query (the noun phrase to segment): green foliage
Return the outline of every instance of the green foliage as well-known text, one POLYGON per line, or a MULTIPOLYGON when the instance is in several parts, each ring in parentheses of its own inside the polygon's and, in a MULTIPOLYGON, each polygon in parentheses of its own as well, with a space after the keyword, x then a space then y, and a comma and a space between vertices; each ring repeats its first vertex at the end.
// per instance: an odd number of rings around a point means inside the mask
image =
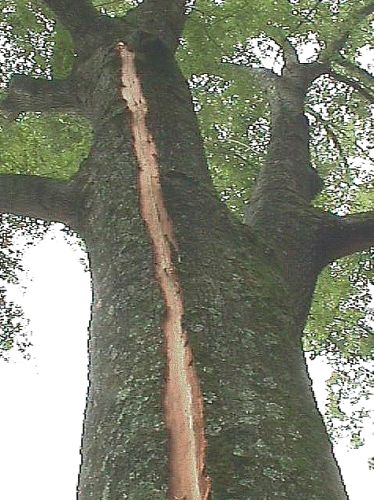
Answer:
POLYGON ((76 116, 57 114, 42 117, 35 113, 30 113, 23 116, 14 123, 0 126, 0 169, 4 173, 30 174, 68 180, 78 169, 80 163, 87 155, 91 137, 86 121, 76 116))
POLYGON ((70 74, 74 60, 74 49, 70 34, 59 23, 53 33, 52 44, 53 42, 53 53, 50 62, 53 75, 56 78, 65 78, 70 74))
POLYGON ((101 12, 112 17, 120 17, 125 15, 128 11, 139 3, 137 0, 126 0, 120 1, 116 0, 112 1, 93 0, 92 3, 95 8, 100 12, 101 12))
POLYGON ((313 358, 319 355, 325 355, 334 369, 328 384, 328 396, 326 422, 331 435, 336 439, 349 436, 354 447, 362 444, 361 434, 365 419, 372 416, 365 406, 367 398, 374 393, 374 377, 372 366, 374 347, 374 333, 372 325, 374 320, 374 310, 372 306, 372 300, 374 271, 373 250, 342 259, 326 268, 320 276, 304 339, 305 348, 313 358), (348 400, 350 405, 345 404, 348 400))
POLYGON ((0 9, 2 16, 2 20, 0 24, 2 61, 1 72, 1 82, 7 82, 13 73, 31 73, 37 75, 48 74, 47 70, 52 52, 52 45, 51 38, 55 23, 45 15, 45 10, 40 1, 32 2, 25 0, 10 1, 0 0, 0 9))
POLYGON ((12 348, 16 348, 25 358, 29 358, 29 349, 31 344, 27 321, 24 317, 21 307, 13 300, 9 298, 9 287, 15 287, 18 283, 18 276, 22 269, 21 260, 24 247, 33 243, 43 236, 46 226, 43 222, 15 216, 7 214, 2 214, 0 222, 0 339, 0 359, 8 361, 8 353, 12 348))
MULTIPOLYGON (((36 113, 21 115, 15 122, 9 122, 0 117, 0 172, 5 173, 32 174, 62 179, 68 179, 78 170, 80 161, 87 155, 90 141, 90 130, 84 120, 76 116, 52 114, 46 117, 36 113)), ((61 25, 56 23, 41 1, 30 2, 26 0, 8 1, 0 0, 2 19, 0 23, 1 43, 1 57, 0 88, 5 86, 13 74, 22 73, 35 76, 63 78, 70 73, 74 54, 70 36, 61 25)), ((45 233, 46 224, 41 221, 27 220, 5 215, 1 217, 0 234, 1 245, 0 256, 0 357, 7 359, 7 353, 11 348, 16 348, 27 357, 31 343, 26 321, 19 306, 9 299, 6 292, 7 284, 17 282, 21 253, 20 249, 14 250, 17 239, 22 235, 24 242, 36 241, 45 233)))
POLYGON ((3 57, 1 71, 1 82, 7 82, 12 74, 19 73, 50 77, 63 78, 70 73, 74 57, 73 46, 70 35, 61 24, 56 22, 42 0, 35 0, 31 2, 27 0, 8 1, 0 0, 0 9, 3 20, 0 24, 1 42, 1 52, 3 57))
POLYGON ((306 348, 315 355, 332 353, 347 360, 354 360, 360 357, 371 358, 373 349, 374 333, 368 323, 373 319, 370 307, 372 297, 368 285, 374 278, 373 257, 371 250, 339 260, 327 267, 320 276, 316 293, 319 299, 315 301, 311 310, 307 327, 306 348))
POLYGON ((374 382, 370 363, 366 363, 361 361, 353 362, 344 362, 340 361, 327 382, 328 395, 327 404, 327 412, 325 416, 325 421, 330 434, 335 440, 349 437, 352 448, 358 448, 364 444, 362 433, 365 422, 372 415, 366 404, 368 397, 373 394, 374 382))

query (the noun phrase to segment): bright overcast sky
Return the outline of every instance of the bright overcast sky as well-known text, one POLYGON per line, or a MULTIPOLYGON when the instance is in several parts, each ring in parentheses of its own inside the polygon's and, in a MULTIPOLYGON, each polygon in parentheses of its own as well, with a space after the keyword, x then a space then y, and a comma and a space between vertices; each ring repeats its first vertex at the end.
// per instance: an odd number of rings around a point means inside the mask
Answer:
MULTIPOLYGON (((63 243, 63 236, 57 232, 53 232, 43 241, 26 252, 25 266, 28 270, 24 282, 24 293, 21 300, 33 332, 32 340, 34 345, 30 362, 20 359, 16 362, 0 363, 1 389, 0 435, 1 439, 0 469, 2 473, 0 485, 0 498, 7 500, 76 500, 76 481, 79 465, 79 450, 86 385, 86 329, 89 317, 90 291, 89 274, 83 272, 79 259, 80 255, 73 252, 69 246, 63 243)), ((347 453, 346 445, 339 447, 339 458, 351 500, 373 500, 374 471, 369 471, 366 460, 374 454, 373 426, 367 433, 371 441, 364 447, 347 453)), ((320 360, 312 363, 312 372, 321 404, 324 400, 323 383, 329 375, 329 368, 320 360)))
POLYGON ((72 500, 76 498, 75 490, 79 464, 79 452, 83 413, 87 382, 86 368, 87 364, 87 327, 89 318, 90 294, 89 274, 83 272, 77 256, 63 240, 62 234, 56 236, 56 240, 49 238, 27 251, 24 266, 29 269, 23 283, 26 287, 22 302, 26 317, 30 318, 30 327, 33 331, 32 340, 35 346, 31 351, 32 359, 28 361, 21 359, 16 363, 0 363, 1 389, 1 399, 0 425, 1 439, 0 468, 1 472, 0 497, 5 500, 72 500))

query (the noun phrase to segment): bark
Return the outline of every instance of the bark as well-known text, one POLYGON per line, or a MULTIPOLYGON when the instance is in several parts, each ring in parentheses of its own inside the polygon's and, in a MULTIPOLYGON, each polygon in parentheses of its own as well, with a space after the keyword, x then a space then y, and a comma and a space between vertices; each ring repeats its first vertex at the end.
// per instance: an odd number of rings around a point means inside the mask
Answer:
POLYGON ((88 8, 86 2, 50 1, 46 2, 81 42, 82 57, 78 57, 71 77, 76 111, 90 117, 95 135, 89 156, 69 186, 76 194, 77 225, 89 251, 94 293, 89 345, 89 387, 82 445, 82 461, 78 491, 78 499, 204 499, 210 494, 214 500, 271 498, 344 499, 346 495, 320 414, 317 410, 301 346, 301 336, 318 273, 327 261, 340 256, 338 248, 345 241, 345 252, 349 252, 348 238, 370 233, 372 226, 345 220, 342 226, 309 204, 320 188, 319 176, 310 165, 307 122, 302 109, 309 84, 326 69, 324 65, 300 65, 291 46, 286 47, 287 65, 281 77, 267 79, 272 110, 272 137, 267 160, 250 203, 247 226, 238 223, 216 197, 208 170, 188 87, 172 55, 184 22, 183 2, 145 1, 124 20, 101 20, 90 11, 87 24, 73 19, 74 8, 88 8), (176 427, 185 424, 169 394, 176 394, 191 422, 184 453, 191 458, 191 447, 201 446, 195 466, 188 468, 175 441, 176 427), (181 384, 172 368, 176 344, 181 354, 181 384), (204 430, 199 427, 200 406, 203 401, 204 430), (188 482, 194 473, 199 479, 188 482))
POLYGON ((298 324, 302 331, 309 309, 317 277, 323 266, 321 250, 321 229, 326 215, 309 205, 322 188, 322 182, 318 174, 311 164, 309 148, 309 122, 303 111, 307 90, 315 78, 328 71, 328 66, 317 63, 307 65, 299 63, 295 51, 291 45, 285 42, 284 53, 286 63, 280 77, 269 71, 256 73, 256 77, 267 90, 271 111, 271 139, 265 164, 260 173, 248 206, 245 221, 252 229, 263 235, 276 252, 276 258, 291 291, 296 308, 295 313, 299 317, 298 324))
POLYGON ((330 216, 328 223, 325 228, 324 241, 325 262, 331 262, 335 260, 369 248, 374 245, 374 212, 367 212, 365 213, 359 213, 343 217, 334 216, 330 216))
POLYGON ((76 206, 77 194, 72 183, 58 181, 51 179, 36 176, 26 175, 0 175, 0 213, 11 213, 21 216, 43 219, 49 222, 61 222, 75 229, 76 225, 76 206))
POLYGON ((11 82, 6 98, 0 102, 0 109, 6 113, 10 118, 15 119, 22 112, 49 112, 53 111, 58 112, 76 112, 79 104, 76 100, 73 86, 69 80, 61 80, 51 81, 38 79, 23 75, 13 75, 11 82))
POLYGON ((127 21, 136 25, 136 30, 147 33, 152 34, 157 44, 161 44, 167 47, 170 51, 175 52, 179 43, 179 38, 182 32, 186 20, 185 11, 185 0, 144 0, 138 7, 128 14, 127 21))

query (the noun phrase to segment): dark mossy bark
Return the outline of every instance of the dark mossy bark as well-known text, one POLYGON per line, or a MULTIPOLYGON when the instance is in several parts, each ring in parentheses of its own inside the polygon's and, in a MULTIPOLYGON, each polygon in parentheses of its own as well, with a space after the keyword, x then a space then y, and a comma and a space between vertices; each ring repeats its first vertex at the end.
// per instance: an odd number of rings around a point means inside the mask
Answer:
MULTIPOLYGON (((217 199, 209 177, 197 123, 187 86, 170 53, 163 47, 139 48, 137 65, 149 111, 148 124, 157 146, 163 192, 179 248, 175 263, 181 282, 185 307, 184 324, 191 343, 204 397, 207 450, 206 467, 212 482, 212 499, 252 499, 276 496, 283 498, 346 498, 326 433, 312 395, 300 341, 302 327, 318 271, 309 245, 320 221, 303 205, 300 209, 300 233, 285 232, 285 222, 278 221, 284 233, 281 250, 256 227, 252 229, 237 222, 217 199), (285 244, 302 265, 284 272, 285 244), (297 282, 307 289, 302 305, 294 290, 297 282)), ((162 407, 165 370, 162 326, 164 306, 153 268, 153 249, 139 212, 137 169, 128 114, 118 96, 119 79, 115 52, 96 51, 94 63, 86 63, 85 75, 90 75, 91 94, 81 96, 95 111, 95 139, 89 158, 75 179, 84 195, 80 213, 82 234, 87 243, 93 275, 94 299, 90 339, 90 387, 82 452, 83 458, 79 490, 79 499, 124 498, 166 498, 168 481, 167 438, 162 407)), ((292 214, 283 214, 284 221, 298 210, 290 204, 292 214)))
MULTIPOLYGON (((268 498, 336 500, 347 498, 322 420, 315 404, 301 346, 301 337, 318 273, 329 258, 327 229, 333 220, 309 205, 318 188, 318 175, 309 167, 308 126, 303 113, 303 104, 308 85, 319 71, 314 71, 306 78, 291 53, 285 73, 272 87, 273 133, 268 160, 255 189, 246 226, 238 222, 217 198, 207 168, 199 130, 186 83, 173 57, 180 27, 183 2, 173 2, 179 6, 165 22, 164 6, 169 2, 146 0, 124 20, 98 20, 90 9, 86 26, 75 20, 71 3, 54 0, 45 2, 59 14, 81 44, 73 73, 69 79, 70 105, 91 120, 94 138, 90 154, 71 183, 76 210, 75 224, 87 244, 92 273, 94 295, 90 333, 89 395, 85 416, 78 500, 161 499, 168 498, 168 437, 164 416, 165 354, 163 324, 166 307, 155 276, 154 250, 139 209, 138 166, 134 148, 130 114, 121 96, 120 59, 115 45, 121 40, 136 54, 137 71, 148 107, 147 126, 155 141, 163 195, 179 247, 174 256, 185 308, 183 323, 190 341, 204 399, 205 433, 207 441, 206 470, 212 480, 212 499, 236 500, 268 498)), ((66 104, 60 93, 54 101, 52 88, 48 94, 52 109, 66 104)))

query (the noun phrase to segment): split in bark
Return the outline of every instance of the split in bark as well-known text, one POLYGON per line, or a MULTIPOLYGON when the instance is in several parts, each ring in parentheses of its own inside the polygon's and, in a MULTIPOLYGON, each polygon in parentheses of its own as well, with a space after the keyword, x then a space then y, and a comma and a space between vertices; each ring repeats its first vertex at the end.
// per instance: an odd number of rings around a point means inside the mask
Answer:
POLYGON ((173 226, 166 207, 160 181, 160 171, 157 148, 154 139, 147 126, 147 101, 142 91, 141 84, 135 65, 135 55, 125 44, 119 43, 118 48, 122 63, 122 94, 126 108, 130 110, 135 153, 138 164, 138 178, 140 210, 152 243, 155 260, 155 274, 164 298, 166 313, 162 328, 165 336, 166 366, 167 372, 164 402, 166 419, 169 435, 169 444, 170 498, 198 499, 205 500, 210 496, 210 482, 204 473, 205 467, 205 453, 206 443, 204 434, 203 403, 199 380, 194 365, 193 354, 189 344, 188 332, 184 331, 182 323, 184 312, 183 296, 173 257, 178 254, 178 245, 175 238, 173 226))

